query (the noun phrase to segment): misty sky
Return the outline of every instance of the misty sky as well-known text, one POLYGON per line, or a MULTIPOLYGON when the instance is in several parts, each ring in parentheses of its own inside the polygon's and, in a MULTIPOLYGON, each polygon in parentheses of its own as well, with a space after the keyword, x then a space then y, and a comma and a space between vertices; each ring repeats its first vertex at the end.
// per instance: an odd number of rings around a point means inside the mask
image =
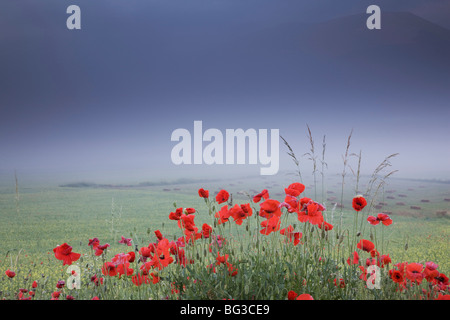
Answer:
MULTIPOLYGON (((45 1, 1 1, 0 8, 0 173, 8 175, 12 173, 69 176, 78 175, 77 181, 110 177, 147 181, 153 178, 202 176, 239 173, 258 174, 260 166, 176 166, 171 163, 170 152, 175 143, 170 141, 171 132, 179 127, 193 131, 194 120, 202 120, 204 128, 231 129, 279 129, 299 156, 309 151, 306 123, 310 126, 316 143, 316 152, 321 153, 322 136, 326 135, 326 156, 330 172, 340 170, 349 132, 353 129, 351 152, 362 151, 364 172, 368 174, 389 154, 400 153, 391 163, 401 177, 436 178, 450 179, 449 121, 450 117, 450 1, 410 0, 406 1, 258 0, 135 0, 45 1), (380 5, 382 12, 382 29, 369 31, 365 26, 366 8, 372 4, 380 5), (81 7, 81 30, 68 30, 66 9, 71 3, 81 7)), ((293 169, 293 165, 280 141, 280 171, 293 169)))

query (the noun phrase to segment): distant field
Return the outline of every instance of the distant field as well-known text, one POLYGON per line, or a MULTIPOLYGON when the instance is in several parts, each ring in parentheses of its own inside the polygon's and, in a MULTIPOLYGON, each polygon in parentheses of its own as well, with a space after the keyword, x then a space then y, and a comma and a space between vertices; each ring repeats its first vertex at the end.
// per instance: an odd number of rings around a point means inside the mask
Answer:
MULTIPOLYGON (((167 219, 169 214, 176 207, 192 207, 196 209, 196 224, 212 223, 207 208, 197 192, 199 188, 209 189, 213 198, 221 188, 230 191, 234 203, 246 203, 250 201, 246 193, 253 196, 266 187, 272 198, 284 201, 284 187, 297 180, 291 176, 282 176, 276 179, 259 177, 217 181, 154 185, 147 184, 135 185, 107 185, 83 184, 78 181, 68 181, 69 186, 52 185, 42 186, 19 185, 19 197, 17 202, 15 185, 2 186, 0 190, 0 267, 3 277, 6 269, 13 267, 35 277, 44 278, 48 273, 56 272, 55 279, 63 277, 60 261, 54 258, 52 249, 65 242, 70 243, 74 252, 89 253, 88 240, 97 237, 103 243, 111 244, 108 254, 109 259, 124 248, 116 243, 123 236, 131 238, 139 247, 148 245, 154 238, 154 230, 160 230, 170 241, 181 235, 176 223, 167 219)), ((429 260, 438 263, 440 271, 449 274, 450 270, 450 207, 450 185, 436 182, 392 179, 378 193, 365 214, 388 213, 395 222, 383 234, 383 251, 389 253, 393 263, 405 261, 424 263, 429 260)), ((322 190, 322 185, 318 185, 316 191, 310 183, 306 183, 305 195, 325 204, 327 221, 338 226, 341 216, 344 228, 351 229, 354 212, 351 208, 351 200, 355 194, 353 188, 355 181, 348 179, 341 207, 341 183, 339 175, 326 179, 326 189, 322 190)), ((365 222, 362 230, 368 235, 372 227, 365 222)), ((361 181, 359 191, 363 193, 366 185, 361 181)), ((382 237, 378 231, 377 238, 382 237)))

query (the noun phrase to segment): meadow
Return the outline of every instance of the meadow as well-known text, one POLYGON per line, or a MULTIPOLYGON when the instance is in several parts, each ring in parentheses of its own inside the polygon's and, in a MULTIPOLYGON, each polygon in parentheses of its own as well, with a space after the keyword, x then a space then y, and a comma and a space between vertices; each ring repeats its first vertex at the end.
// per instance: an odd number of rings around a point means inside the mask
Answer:
POLYGON ((450 219, 448 208, 450 199, 450 185, 442 182, 390 178, 380 183, 369 176, 347 176, 344 189, 341 175, 330 176, 314 186, 314 180, 301 182, 305 189, 294 197, 298 210, 293 211, 285 204, 291 185, 300 182, 294 172, 271 177, 245 177, 212 181, 179 181, 171 184, 145 183, 133 185, 100 185, 84 183, 36 185, 5 183, 0 187, 0 271, 0 299, 102 299, 106 300, 151 299, 187 299, 196 300, 237 299, 278 300, 312 298, 317 300, 388 299, 425 299, 448 298, 450 219), (299 211, 308 211, 301 199, 312 198, 312 203, 321 204, 320 215, 332 228, 308 220, 300 221, 299 211), (58 258, 54 249, 66 242, 79 257, 66 264, 58 258), (273 212, 262 214, 261 205, 269 199, 277 199, 276 222, 272 223, 273 212), (390 225, 368 223, 367 218, 383 212, 394 222, 390 225), (353 209, 352 200, 361 193, 368 202, 360 212, 353 209), (416 278, 410 277, 408 265, 416 267, 422 266, 416 278), (359 246, 363 239, 375 244, 373 251, 359 246), (222 202, 215 199, 222 189, 230 195, 222 202), (367 272, 372 264, 380 268, 374 276, 367 272), (201 187, 209 191, 208 197, 200 197, 201 187), (266 190, 259 200, 253 197, 266 190), (14 276, 9 276, 7 270, 14 272, 14 276), (400 282, 393 274, 402 277, 400 282))

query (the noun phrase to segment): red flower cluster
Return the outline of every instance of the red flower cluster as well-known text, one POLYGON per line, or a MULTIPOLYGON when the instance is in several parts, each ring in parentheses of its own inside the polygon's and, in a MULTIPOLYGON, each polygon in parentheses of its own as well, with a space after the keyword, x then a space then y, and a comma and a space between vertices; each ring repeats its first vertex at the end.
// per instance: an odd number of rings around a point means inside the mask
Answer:
POLYGON ((449 278, 444 274, 437 271, 438 265, 433 262, 426 262, 425 266, 419 263, 412 263, 404 262, 394 265, 393 269, 389 270, 389 276, 391 277, 392 281, 398 284, 398 290, 402 291, 410 288, 415 284, 420 285, 424 280, 428 282, 428 291, 422 291, 427 299, 450 299, 450 295, 444 293, 449 290, 449 278))

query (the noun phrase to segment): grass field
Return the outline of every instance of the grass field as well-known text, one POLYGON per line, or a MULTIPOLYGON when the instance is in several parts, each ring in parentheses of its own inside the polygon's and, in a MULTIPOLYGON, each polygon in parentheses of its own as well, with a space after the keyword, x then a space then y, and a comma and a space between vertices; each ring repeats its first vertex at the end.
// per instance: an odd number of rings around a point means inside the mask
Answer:
MULTIPOLYGON (((167 298, 212 299, 287 299, 290 291, 311 294, 316 299, 400 299, 417 297, 418 291, 408 295, 398 293, 385 272, 383 293, 365 288, 365 283, 359 279, 360 271, 354 266, 346 265, 345 260, 355 249, 353 240, 357 231, 361 233, 359 237, 372 240, 381 254, 389 254, 393 264, 406 261, 424 264, 431 260, 439 266, 439 272, 450 275, 450 219, 449 212, 450 184, 437 182, 391 179, 374 194, 367 195, 369 205, 360 214, 355 226, 355 212, 352 207, 352 199, 356 194, 354 178, 348 178, 343 191, 340 175, 329 177, 315 189, 311 182, 304 182, 306 189, 302 195, 325 205, 324 218, 335 227, 325 237, 318 229, 299 222, 295 214, 285 215, 281 228, 291 225, 312 239, 296 247, 285 243, 279 233, 261 237, 259 224, 264 220, 256 214, 260 207, 250 199, 256 194, 267 188, 271 198, 283 202, 285 195, 284 188, 298 180, 294 175, 281 175, 277 178, 248 177, 240 179, 160 185, 81 185, 63 186, 59 184, 35 185, 18 184, 17 192, 14 183, 4 183, 0 188, 0 271, 0 298, 16 299, 21 289, 26 297, 34 280, 38 282, 33 299, 50 299, 55 291, 62 293, 61 298, 69 296, 78 299, 90 299, 95 296, 105 299, 163 299, 167 298), (186 255, 197 262, 184 267, 175 263, 157 271, 160 281, 155 284, 136 285, 128 279, 137 274, 143 262, 137 260, 131 265, 135 273, 120 278, 107 276, 101 273, 101 266, 119 253, 138 250, 156 241, 155 231, 159 230, 171 242, 183 236, 183 232, 174 221, 168 219, 169 213, 179 207, 196 209, 195 224, 200 229, 204 223, 214 226, 215 234, 226 235, 229 244, 209 253, 206 239, 197 240, 195 245, 185 247, 186 255), (209 189, 212 200, 220 189, 225 189, 231 194, 233 204, 252 203, 254 215, 241 226, 228 224, 218 225, 213 216, 222 207, 213 200, 207 203, 197 195, 199 188, 209 189), (67 242, 74 252, 83 254, 74 264, 81 268, 82 289, 75 290, 57 289, 56 283, 69 277, 67 266, 55 258, 53 248, 67 242), (237 275, 232 277, 216 272, 207 272, 205 266, 216 263, 216 255, 226 251, 238 271, 237 275), (368 215, 375 215, 380 212, 388 213, 394 223, 389 226, 371 226, 365 220, 368 215), (102 256, 94 256, 87 242, 95 237, 111 245, 102 256), (333 284, 323 283, 338 276, 344 277, 346 282, 345 291, 339 291, 333 284), (94 274, 105 279, 105 286, 95 286, 90 279, 94 274), (118 243, 122 236, 133 239, 133 247, 118 243), (13 270, 17 275, 11 279, 4 274, 6 270, 13 270), (339 241, 339 232, 347 232, 344 240, 339 241), (188 281, 195 279, 196 286, 188 281), (271 289, 264 289, 269 282, 271 289)), ((369 178, 361 178, 360 189, 366 189, 369 178)))

